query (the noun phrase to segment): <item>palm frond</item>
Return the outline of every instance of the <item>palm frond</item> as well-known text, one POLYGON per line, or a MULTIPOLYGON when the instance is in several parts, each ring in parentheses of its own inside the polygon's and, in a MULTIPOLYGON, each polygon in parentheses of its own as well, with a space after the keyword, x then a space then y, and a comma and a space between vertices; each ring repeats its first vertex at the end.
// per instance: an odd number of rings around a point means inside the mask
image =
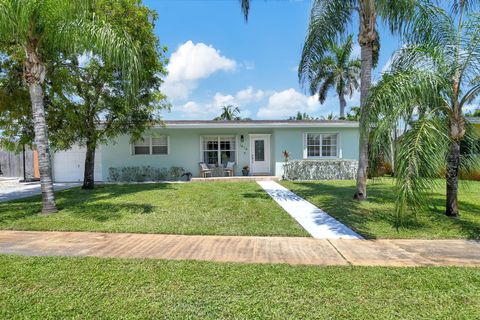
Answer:
POLYGON ((445 171, 445 158, 448 151, 449 142, 449 138, 447 134, 447 121, 443 118, 434 117, 429 114, 413 123, 410 129, 399 138, 396 151, 395 166, 397 197, 395 214, 398 227, 406 222, 407 216, 407 210, 411 210, 415 213, 419 209, 426 205, 428 196, 426 192, 430 190, 440 182, 439 178, 441 173, 445 171))
POLYGON ((315 72, 312 67, 315 61, 320 60, 328 49, 331 43, 335 43, 346 30, 351 21, 353 11, 355 10, 356 1, 352 0, 345 0, 341 1, 333 0, 315 0, 312 5, 309 24, 306 38, 304 44, 298 71, 299 81, 303 86, 312 77, 311 73, 315 72))
POLYGON ((96 19, 89 19, 86 18, 63 22, 48 40, 55 41, 57 48, 61 48, 65 53, 79 53, 85 50, 90 50, 112 64, 117 65, 124 79, 125 89, 129 99, 134 99, 137 92, 142 66, 140 61, 138 44, 134 43, 130 36, 125 32, 120 33, 107 23, 96 19))
POLYGON ((240 2, 242 12, 244 16, 245 21, 248 21, 250 6, 250 0, 239 0, 240 2))

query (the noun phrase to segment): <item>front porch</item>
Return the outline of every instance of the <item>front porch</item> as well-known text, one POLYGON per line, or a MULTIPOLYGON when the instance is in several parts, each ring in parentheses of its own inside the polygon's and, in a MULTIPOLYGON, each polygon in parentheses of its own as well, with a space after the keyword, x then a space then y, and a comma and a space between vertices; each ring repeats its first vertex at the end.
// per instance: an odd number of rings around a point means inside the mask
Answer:
POLYGON ((273 176, 225 176, 217 177, 213 176, 215 177, 211 177, 203 178, 195 177, 191 179, 191 182, 245 182, 266 181, 279 181, 281 177, 273 176))

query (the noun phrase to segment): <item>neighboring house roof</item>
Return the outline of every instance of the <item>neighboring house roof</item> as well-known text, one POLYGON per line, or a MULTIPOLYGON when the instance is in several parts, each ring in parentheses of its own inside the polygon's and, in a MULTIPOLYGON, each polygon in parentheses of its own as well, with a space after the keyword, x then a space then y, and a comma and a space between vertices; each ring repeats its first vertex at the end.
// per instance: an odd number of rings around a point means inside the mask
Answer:
POLYGON ((225 120, 167 120, 163 122, 167 128, 296 128, 327 127, 349 127, 358 128, 360 123, 354 121, 338 120, 235 120, 231 121, 225 120))

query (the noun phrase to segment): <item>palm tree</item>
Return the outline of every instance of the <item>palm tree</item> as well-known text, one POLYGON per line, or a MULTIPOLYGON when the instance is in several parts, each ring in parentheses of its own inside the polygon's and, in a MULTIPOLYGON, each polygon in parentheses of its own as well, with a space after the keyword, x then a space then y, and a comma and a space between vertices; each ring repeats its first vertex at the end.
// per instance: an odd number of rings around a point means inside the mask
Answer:
POLYGON ((289 120, 315 120, 318 118, 313 117, 306 113, 302 113, 298 111, 296 115, 294 116, 289 117, 288 121, 289 120))
MULTIPOLYGON (((303 49, 299 71, 299 76, 301 84, 309 79, 314 79, 318 69, 315 64, 325 56, 331 43, 337 41, 339 37, 345 34, 351 24, 353 17, 358 17, 359 30, 358 35, 358 41, 361 48, 360 94, 361 106, 361 112, 360 121, 365 129, 360 133, 360 141, 359 160, 355 198, 359 200, 365 199, 367 195, 366 190, 368 154, 368 145, 369 127, 365 124, 369 117, 369 110, 365 107, 371 85, 372 75, 371 77, 372 68, 377 64, 379 49, 379 38, 377 30, 377 20, 381 20, 390 27, 391 32, 419 29, 424 30, 427 35, 433 30, 432 20, 426 18, 435 13, 432 5, 426 1, 418 0, 314 0, 312 6, 309 26, 303 49)), ((248 13, 248 8, 243 13, 248 13)))
MULTIPOLYGON (((307 75, 305 80, 302 84, 309 86, 311 95, 318 93, 320 103, 324 103, 326 99, 327 95, 331 88, 334 88, 339 98, 340 114, 340 118, 344 119, 346 103, 345 95, 352 96, 354 92, 359 86, 359 82, 361 63, 360 59, 350 59, 353 47, 353 35, 348 35, 345 41, 339 45, 333 42, 328 44, 329 48, 328 51, 313 58, 318 60, 308 62, 312 64, 312 69, 307 75)), ((300 64, 299 69, 303 70, 304 66, 300 64)), ((302 60, 302 63, 306 63, 306 60, 302 60)))
POLYGON ((324 120, 338 120, 338 117, 334 114, 332 112, 330 113, 325 116, 321 116, 321 119, 324 120))
POLYGON ((380 153, 384 147, 384 138, 398 122, 407 120, 409 125, 405 133, 398 139, 395 158, 395 172, 399 191, 397 201, 397 217, 401 219, 409 206, 414 208, 426 202, 424 192, 430 190, 440 172, 446 172, 446 215, 455 217, 459 215, 458 202, 458 177, 460 169, 469 170, 475 163, 471 154, 462 153, 461 144, 467 140, 473 140, 473 130, 469 130, 469 126, 462 112, 463 107, 480 95, 480 19, 477 13, 468 14, 477 6, 472 2, 458 1, 452 11, 452 16, 437 22, 438 33, 434 34, 434 41, 425 41, 410 42, 395 54, 390 72, 386 74, 372 91, 369 101, 372 110, 370 119, 376 128, 373 134, 374 155, 380 153))
POLYGON ((226 120, 230 121, 235 120, 241 120, 241 117, 239 116, 240 112, 240 109, 231 105, 227 105, 229 106, 224 106, 221 108, 222 112, 220 116, 214 118, 214 120, 226 120))
POLYGON ((348 112, 346 116, 346 120, 353 121, 359 121, 360 115, 360 107, 356 106, 352 107, 351 107, 349 112, 348 112))
POLYGON ((133 96, 138 80, 138 70, 139 66, 137 50, 130 40, 124 37, 120 37, 106 24, 96 20, 89 13, 89 1, 49 0, 1 0, 0 5, 0 37, 4 44, 8 44, 9 48, 3 54, 13 53, 19 56, 23 53, 24 79, 29 91, 34 121, 35 141, 39 157, 39 166, 41 182, 43 213, 51 213, 57 211, 53 187, 51 163, 44 105, 44 85, 47 74, 48 59, 54 55, 88 51, 98 54, 109 61, 116 62, 121 66, 122 74, 131 81, 126 81, 133 96))

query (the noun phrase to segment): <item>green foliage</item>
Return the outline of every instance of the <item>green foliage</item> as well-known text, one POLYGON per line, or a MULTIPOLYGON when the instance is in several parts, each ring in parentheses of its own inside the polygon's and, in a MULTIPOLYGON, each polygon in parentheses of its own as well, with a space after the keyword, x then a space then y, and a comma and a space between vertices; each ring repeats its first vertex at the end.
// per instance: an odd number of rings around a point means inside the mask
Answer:
MULTIPOLYGON (((5 129, 2 133, 1 144, 10 148, 18 147, 18 143, 31 143, 33 139, 33 127, 31 113, 27 107, 30 103, 23 77, 23 66, 26 48, 33 44, 37 45, 40 62, 46 69, 44 86, 46 111, 50 126, 62 129, 58 136, 55 131, 50 134, 50 139, 63 138, 68 139, 75 135, 68 131, 64 123, 51 122, 56 118, 55 112, 62 114, 75 106, 71 93, 75 94, 72 81, 75 75, 68 72, 68 65, 72 65, 77 61, 76 57, 86 52, 101 57, 104 66, 114 65, 120 94, 124 94, 124 99, 131 103, 135 101, 142 103, 140 86, 149 78, 144 75, 152 71, 143 69, 142 63, 146 62, 145 56, 151 56, 151 44, 144 45, 140 42, 147 38, 133 39, 139 35, 126 33, 125 30, 132 21, 125 21, 124 25, 115 24, 114 19, 106 19, 113 10, 109 10, 107 3, 115 3, 118 8, 127 3, 134 8, 136 1, 132 0, 120 2, 113 1, 19 0, 5 0, 0 3, 0 80, 0 96, 4 97, 0 103, 0 125, 5 129)), ((127 15, 123 12, 116 14, 121 15, 134 20, 137 15, 127 15)), ((71 113, 64 116, 71 120, 75 118, 71 113)), ((76 128, 85 128, 85 122, 76 128)), ((139 28, 136 32, 141 34, 143 29, 139 28)), ((152 68, 156 72, 162 68, 152 68)), ((139 26, 134 24, 131 29, 139 26)))
POLYGON ((138 167, 113 167, 109 168, 109 175, 108 180, 114 182, 135 182, 156 181, 179 180, 182 178, 183 173, 185 173, 185 169, 181 167, 171 167, 170 169, 164 168, 159 168, 148 166, 144 166, 138 167))
POLYGON ((465 116, 470 117, 480 117, 480 108, 478 108, 465 114, 465 116))
POLYGON ((348 112, 346 116, 346 120, 353 121, 359 121, 360 119, 360 107, 358 106, 354 106, 352 107, 351 107, 349 112, 348 112))
POLYGON ((225 120, 229 121, 236 120, 241 120, 239 107, 235 107, 232 105, 228 105, 226 106, 222 106, 221 108, 222 112, 219 116, 214 118, 214 120, 225 120))
MULTIPOLYGON (((352 96, 354 92, 358 89, 359 84, 361 61, 357 57, 351 59, 353 47, 353 35, 348 35, 345 41, 338 45, 333 42, 328 43, 328 51, 317 55, 311 54, 314 56, 307 66, 302 65, 298 66, 300 70, 308 70, 305 75, 303 85, 308 86, 311 94, 318 94, 320 103, 324 103, 331 88, 335 88, 335 92, 342 98, 346 95, 352 96)), ((307 63, 303 59, 301 63, 307 63)))
MULTIPOLYGON (((398 32, 408 35, 413 39, 419 37, 418 33, 413 33, 414 30, 431 30, 436 27, 434 22, 430 17, 435 16, 437 12, 437 8, 427 1, 407 0, 399 0, 395 1, 383 0, 370 1, 372 7, 366 7, 362 5, 364 1, 354 0, 314 0, 312 6, 308 30, 304 44, 298 72, 301 83, 315 78, 314 74, 316 73, 315 63, 325 57, 332 43, 337 43, 340 39, 346 35, 353 23, 353 18, 358 14, 368 16, 370 12, 358 12, 360 11, 373 9, 380 21, 386 23, 392 32, 398 32), (417 29, 420 27, 424 29, 417 29)), ((374 67, 378 59, 379 51, 378 32, 375 37, 377 42, 374 46, 374 67)), ((377 30, 375 25, 372 30, 377 30)))
POLYGON ((134 0, 125 0, 119 1, 103 0, 95 2, 94 11, 96 16, 104 20, 114 28, 125 32, 127 37, 133 40, 139 48, 139 56, 140 62, 144 68, 141 72, 138 87, 138 95, 134 101, 125 100, 125 86, 120 69, 114 64, 104 59, 93 51, 82 56, 73 55, 68 60, 55 68, 55 73, 62 81, 61 86, 51 86, 49 92, 50 96, 56 97, 49 111, 49 123, 53 132, 52 141, 57 148, 64 149, 69 147, 74 143, 83 143, 90 144, 94 149, 98 145, 114 138, 120 134, 131 134, 134 140, 147 128, 158 122, 160 118, 159 111, 170 106, 166 103, 166 97, 158 91, 162 81, 161 76, 166 74, 165 66, 166 62, 164 55, 165 48, 160 48, 158 40, 154 33, 154 22, 156 18, 156 13, 134 0), (80 58, 88 61, 83 64, 79 62, 80 58), (77 97, 81 99, 70 99, 65 97, 77 97))
MULTIPOLYGON (((378 159, 378 155, 390 149, 390 138, 399 123, 405 123, 406 131, 396 142, 394 151, 395 173, 397 180, 396 221, 400 225, 408 218, 407 213, 416 212, 427 203, 427 191, 431 190, 440 181, 435 179, 447 169, 446 159, 450 145, 459 141, 476 139, 474 129, 466 123, 462 113, 462 107, 480 94, 480 86, 478 82, 480 63, 480 20, 477 13, 467 15, 449 17, 442 15, 435 20, 439 24, 436 32, 432 30, 430 34, 424 34, 420 41, 408 43, 394 55, 391 70, 385 74, 371 92, 369 99, 371 114, 370 122, 374 127, 371 144, 372 159, 378 159), (459 130, 453 130, 452 123, 459 123, 459 130)), ((473 151, 461 155, 460 171, 468 171, 479 165, 473 151)))
POLYGON ((288 121, 289 120, 317 120, 318 118, 311 116, 305 112, 303 113, 302 113, 298 111, 296 115, 294 116, 289 117, 288 121))

